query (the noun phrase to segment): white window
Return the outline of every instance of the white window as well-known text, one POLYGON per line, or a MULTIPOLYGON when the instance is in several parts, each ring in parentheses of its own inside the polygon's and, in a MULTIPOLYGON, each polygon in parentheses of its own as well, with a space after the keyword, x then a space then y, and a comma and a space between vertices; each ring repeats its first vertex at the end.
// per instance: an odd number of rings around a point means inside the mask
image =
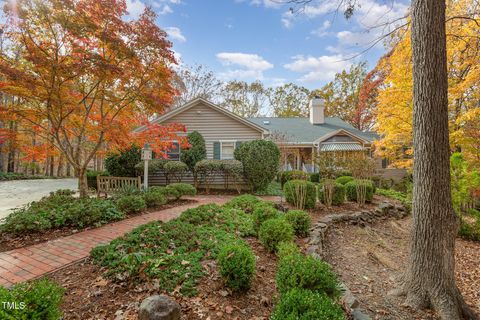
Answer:
POLYGON ((235 141, 224 141, 222 142, 221 143, 221 159, 234 159, 235 141))

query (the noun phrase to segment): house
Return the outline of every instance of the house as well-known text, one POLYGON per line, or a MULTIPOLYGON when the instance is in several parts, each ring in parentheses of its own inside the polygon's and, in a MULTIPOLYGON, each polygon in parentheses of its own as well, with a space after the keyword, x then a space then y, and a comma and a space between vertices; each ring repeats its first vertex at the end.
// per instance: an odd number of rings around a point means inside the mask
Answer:
MULTIPOLYGON (((372 156, 372 149, 374 140, 378 139, 378 135, 372 132, 361 132, 337 117, 325 117, 323 101, 317 98, 310 101, 310 118, 282 118, 268 117, 242 118, 223 108, 201 98, 197 98, 157 118, 153 122, 158 124, 181 123, 185 125, 188 132, 197 131, 202 134, 206 142, 207 159, 233 159, 233 152, 240 143, 251 140, 260 139, 270 139, 279 145, 282 149, 283 159, 281 159, 284 169, 294 169, 315 172, 313 164, 314 155, 319 152, 338 152, 346 154, 353 152, 362 152, 372 156)), ((179 159, 181 151, 178 146, 168 152, 168 156, 172 159, 179 159)), ((383 160, 377 159, 378 169, 387 166, 383 160)), ((145 127, 140 127, 135 131, 141 131, 145 127)))

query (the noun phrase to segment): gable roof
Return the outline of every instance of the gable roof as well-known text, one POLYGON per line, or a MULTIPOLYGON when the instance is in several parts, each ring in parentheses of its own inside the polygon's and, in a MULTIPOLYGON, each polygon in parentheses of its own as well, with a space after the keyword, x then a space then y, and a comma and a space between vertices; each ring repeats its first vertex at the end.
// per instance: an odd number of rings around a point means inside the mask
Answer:
MULTIPOLYGON (((152 121, 153 124, 161 123, 201 103, 225 115, 242 123, 247 126, 264 134, 268 134, 268 129, 265 128, 259 125, 233 113, 202 98, 196 98, 177 108, 162 115, 152 121)), ((140 126, 133 131, 136 132, 140 132, 145 130, 146 126, 140 126)))
POLYGON ((370 132, 362 132, 344 121, 336 117, 325 117, 325 124, 311 124, 309 118, 299 118, 301 117, 291 118, 261 117, 255 118, 248 118, 248 120, 259 125, 272 132, 280 132, 287 135, 287 139, 291 139, 291 142, 309 144, 318 143, 336 134, 346 133, 364 141, 366 143, 370 143, 379 138, 377 134, 370 132), (270 123, 265 124, 266 120, 270 123))

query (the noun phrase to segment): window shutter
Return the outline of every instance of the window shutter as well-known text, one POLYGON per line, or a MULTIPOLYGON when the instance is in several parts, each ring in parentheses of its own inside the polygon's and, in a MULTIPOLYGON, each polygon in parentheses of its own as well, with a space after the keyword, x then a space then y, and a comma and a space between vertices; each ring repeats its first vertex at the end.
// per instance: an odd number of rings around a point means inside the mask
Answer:
POLYGON ((242 141, 236 141, 235 144, 235 149, 239 148, 242 143, 242 141))
POLYGON ((220 142, 214 142, 213 145, 213 158, 216 159, 220 159, 220 142))

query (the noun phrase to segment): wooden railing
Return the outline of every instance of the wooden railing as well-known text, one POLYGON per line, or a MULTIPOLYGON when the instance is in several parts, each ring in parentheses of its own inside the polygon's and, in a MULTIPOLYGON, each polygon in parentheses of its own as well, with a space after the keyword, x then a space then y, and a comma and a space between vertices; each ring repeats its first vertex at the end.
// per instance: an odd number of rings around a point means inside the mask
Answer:
POLYGON ((104 192, 106 196, 109 193, 113 193, 121 191, 125 188, 130 187, 134 187, 140 189, 142 185, 141 182, 141 177, 124 177, 102 176, 97 176, 97 195, 100 196, 104 192))

